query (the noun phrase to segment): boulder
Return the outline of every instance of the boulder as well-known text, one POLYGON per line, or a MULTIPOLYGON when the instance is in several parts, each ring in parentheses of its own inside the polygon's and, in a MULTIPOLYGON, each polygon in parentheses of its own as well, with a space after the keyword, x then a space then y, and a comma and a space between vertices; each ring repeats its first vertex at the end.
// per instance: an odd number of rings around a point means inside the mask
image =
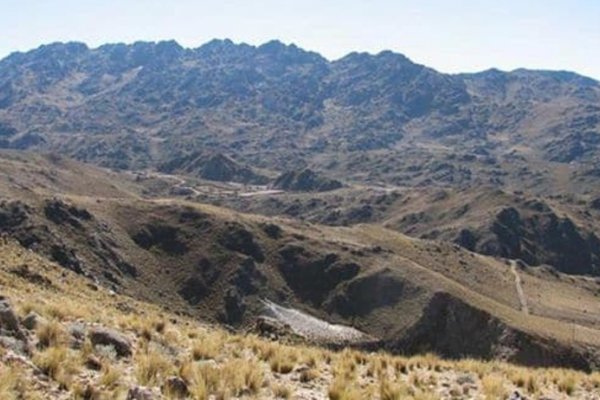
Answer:
POLYGON ((85 325, 79 322, 75 322, 70 324, 68 329, 71 339, 70 343, 70 347, 74 349, 80 349, 83 345, 85 338, 86 330, 85 325))
POLYGON ((46 324, 47 322, 44 318, 35 312, 31 311, 23 318, 21 322, 22 326, 26 328, 28 330, 35 330, 38 326, 46 324))
POLYGON ((26 341, 26 337, 20 327, 18 318, 7 299, 1 296, 0 297, 0 334, 14 337, 20 340, 26 341))
POLYGON ((29 353, 29 348, 24 340, 20 340, 14 337, 8 336, 0 336, 0 347, 10 350, 14 353, 23 355, 29 353))
POLYGON ((145 387, 139 386, 134 387, 130 388, 127 395, 126 400, 154 400, 158 398, 151 389, 145 387))
POLYGON ((93 355, 89 355, 84 364, 88 369, 96 371, 100 371, 102 368, 102 363, 100 359, 93 355))
POLYGON ((166 379, 164 384, 162 388, 162 392, 170 398, 186 398, 189 394, 188 388, 186 382, 182 379, 176 376, 171 376, 166 379))
POLYGON ((112 346, 119 357, 129 357, 132 353, 132 346, 128 338, 127 338, 122 334, 116 331, 106 328, 98 327, 91 330, 90 329, 89 336, 91 342, 94 346, 99 345, 112 346))

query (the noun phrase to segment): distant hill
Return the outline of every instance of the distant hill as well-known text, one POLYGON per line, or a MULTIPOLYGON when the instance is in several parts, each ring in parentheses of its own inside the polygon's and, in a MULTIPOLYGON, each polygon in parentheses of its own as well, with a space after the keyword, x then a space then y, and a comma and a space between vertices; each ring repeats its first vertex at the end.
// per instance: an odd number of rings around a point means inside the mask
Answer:
POLYGON ((294 191, 322 192, 329 191, 341 188, 343 184, 336 180, 329 179, 316 173, 310 169, 306 169, 301 171, 289 171, 282 174, 274 181, 273 188, 294 191))
POLYGON ((382 181, 395 184, 426 182, 439 185, 479 185, 492 182, 500 186, 524 182, 529 185, 553 183, 543 174, 549 163, 572 163, 573 177, 592 172, 600 157, 600 84, 596 81, 570 72, 517 70, 510 72, 491 70, 474 74, 447 75, 414 63, 403 55, 385 51, 378 54, 353 53, 331 63, 318 54, 273 40, 260 46, 236 44, 228 40, 214 40, 196 49, 185 49, 173 41, 108 44, 92 50, 82 43, 53 43, 25 53, 15 53, 0 61, 0 147, 52 150, 99 165, 126 169, 153 168, 201 150, 234 155, 237 162, 278 172, 308 167, 322 168, 355 181, 382 181))
MULTIPOLYGON (((175 314, 226 324, 242 331, 251 328, 263 312, 265 299, 291 309, 296 309, 331 323, 349 325, 370 336, 369 346, 402 354, 432 351, 449 358, 466 357, 507 360, 527 365, 571 367, 587 371, 597 365, 600 342, 598 332, 597 283, 589 277, 569 276, 545 268, 512 270, 515 262, 477 255, 451 243, 410 238, 379 225, 369 224, 340 228, 293 220, 239 213, 227 209, 174 198, 153 198, 139 195, 143 189, 132 174, 110 172, 54 156, 0 151, 0 245, 9 238, 18 254, 41 257, 84 278, 98 292, 98 286, 155 305, 175 314), (528 306, 517 295, 515 276, 519 277, 528 306), (469 338, 476 332, 477 340, 469 338)), ((19 267, 14 274, 44 284, 33 264, 19 267)), ((15 261, 4 254, 0 252, 1 265, 15 261)))
POLYGON ((256 172, 252 168, 240 164, 231 158, 220 153, 209 154, 201 152, 194 152, 192 154, 178 158, 174 158, 169 162, 159 166, 158 169, 163 172, 171 173, 175 172, 214 181, 229 182, 260 184, 266 184, 269 180, 269 178, 256 172))

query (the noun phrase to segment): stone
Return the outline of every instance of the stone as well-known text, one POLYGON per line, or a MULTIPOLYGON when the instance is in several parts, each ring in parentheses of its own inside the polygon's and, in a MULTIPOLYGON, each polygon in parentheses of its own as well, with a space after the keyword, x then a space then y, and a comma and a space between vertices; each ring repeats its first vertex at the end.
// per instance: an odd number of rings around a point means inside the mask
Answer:
POLYGON ((132 346, 129 340, 122 334, 114 330, 106 328, 97 327, 90 330, 89 335, 90 341, 94 346, 99 345, 109 346, 113 347, 118 357, 129 357, 132 353, 132 346))
POLYGON ((127 395, 126 400, 153 400, 157 399, 152 390, 148 388, 140 386, 136 386, 131 388, 130 388, 127 395))
POLYGON ((31 311, 23 318, 21 322, 22 326, 26 328, 28 330, 35 330, 38 326, 43 325, 47 323, 46 319, 41 316, 35 312, 31 311))
POLYGON ((527 400, 527 398, 521 395, 519 391, 514 391, 509 398, 509 400, 527 400))
POLYGON ((188 388, 186 382, 182 379, 176 376, 171 376, 166 379, 162 389, 163 394, 167 394, 170 398, 174 397, 175 398, 186 398, 189 394, 188 388))
POLYGON ((470 384, 474 384, 475 382, 474 378, 471 375, 467 374, 463 374, 459 376, 458 376, 456 380, 456 382, 460 385, 470 384))
POLYGON ((21 329, 19 323, 19 321, 15 313, 7 299, 1 296, 0 297, 0 333, 5 335, 14 337, 20 340, 26 341, 27 338, 21 329))
POLYGON ((17 354, 28 354, 29 350, 25 341, 9 336, 0 336, 0 347, 10 350, 17 354))
POLYGON ((88 369, 98 371, 102 369, 102 363, 96 356, 92 355, 91 355, 85 360, 85 365, 88 369))
POLYGON ((70 347, 74 349, 79 349, 82 347, 85 340, 85 331, 86 333, 85 325, 79 322, 74 322, 69 325, 69 332, 71 339, 70 343, 70 347))

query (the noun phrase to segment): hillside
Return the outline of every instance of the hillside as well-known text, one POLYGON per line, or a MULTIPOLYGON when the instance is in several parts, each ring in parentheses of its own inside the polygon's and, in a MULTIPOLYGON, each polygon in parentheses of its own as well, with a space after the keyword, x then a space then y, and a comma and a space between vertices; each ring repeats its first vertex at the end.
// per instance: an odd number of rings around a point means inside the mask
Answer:
POLYGON ((332 62, 315 53, 275 41, 256 47, 217 39, 196 49, 185 49, 175 42, 111 44, 92 49, 81 43, 53 43, 25 53, 15 53, 0 61, 0 148, 51 152, 106 167, 129 170, 139 176, 146 196, 176 196, 271 216, 280 215, 331 225, 377 223, 412 236, 450 241, 481 254, 521 259, 529 265, 548 265, 570 274, 598 275, 600 176, 598 171, 600 135, 600 84, 573 72, 517 70, 448 75, 414 63, 405 56, 387 51, 377 54, 353 53, 332 62), (514 224, 501 222, 503 210, 518 217, 514 224), (416 191, 434 202, 430 205, 409 194, 416 191), (443 191, 450 193, 449 200, 434 200, 443 191), (248 193, 248 197, 232 197, 231 192, 248 193))
POLYGON ((1 301, 0 398, 8 400, 25 398, 80 399, 175 399, 180 398, 207 399, 211 398, 312 399, 449 399, 459 397, 486 398, 503 398, 507 396, 544 396, 558 399, 575 398, 592 399, 600 388, 600 376, 561 369, 527 369, 499 362, 463 361, 444 361, 430 354, 411 358, 347 350, 334 352, 296 342, 281 343, 252 334, 242 335, 228 333, 220 329, 104 289, 46 259, 24 249, 14 242, 1 239, 0 281, 3 293, 1 301))
MULTIPOLYGON (((546 269, 514 269, 509 261, 480 256, 447 242, 413 239, 376 225, 358 225, 351 227, 328 227, 294 220, 236 213, 230 210, 172 198, 148 198, 135 194, 144 191, 133 177, 83 166, 71 161, 61 161, 60 173, 52 174, 53 157, 8 153, 3 156, 5 172, 0 181, 4 198, 0 208, 0 231, 37 253, 117 293, 161 306, 170 312, 245 329, 253 325, 264 310, 264 299, 333 323, 350 325, 372 338, 354 343, 359 347, 380 348, 403 353, 435 352, 449 358, 468 356, 487 359, 502 359, 527 365, 566 366, 587 370, 595 367, 600 347, 597 279, 568 276, 546 269), (111 197, 89 194, 86 183, 91 176, 99 182, 111 182, 111 197), (44 171, 50 173, 56 188, 65 187, 64 192, 43 190, 44 171), (62 178, 78 176, 78 183, 58 184, 62 178), (478 331, 478 341, 468 340, 469 333, 478 331), (526 300, 518 296, 522 285, 526 300)), ((337 347, 340 340, 325 336, 317 343, 337 347)))
POLYGON ((562 191, 553 170, 565 164, 575 192, 585 192, 590 186, 582 182, 599 182, 597 171, 600 117, 600 85, 596 81, 568 72, 518 70, 511 72, 492 70, 476 74, 447 75, 417 64, 402 55, 386 51, 377 54, 353 53, 331 63, 316 53, 274 41, 257 47, 216 39, 196 49, 186 49, 173 42, 139 42, 131 45, 109 44, 92 50, 82 43, 54 43, 26 53, 15 53, 0 61, 0 131, 2 147, 56 151, 84 161, 117 168, 138 169, 174 163, 201 150, 234 155, 235 162, 276 173, 308 167, 333 171, 342 181, 377 182, 398 185, 472 186, 491 183, 503 187, 517 186, 547 192, 562 191))
POLYGON ((467 249, 482 254, 520 260, 531 266, 549 265, 560 271, 571 274, 599 276, 600 270, 599 212, 593 205, 594 201, 575 195, 538 196, 522 191, 507 191, 490 187, 466 189, 419 187, 386 187, 356 185, 329 193, 291 192, 266 194, 250 197, 230 197, 204 196, 201 200, 228 206, 235 209, 272 216, 282 215, 291 218, 298 218, 315 223, 337 226, 349 226, 360 223, 375 223, 414 237, 441 240, 458 244, 467 249))

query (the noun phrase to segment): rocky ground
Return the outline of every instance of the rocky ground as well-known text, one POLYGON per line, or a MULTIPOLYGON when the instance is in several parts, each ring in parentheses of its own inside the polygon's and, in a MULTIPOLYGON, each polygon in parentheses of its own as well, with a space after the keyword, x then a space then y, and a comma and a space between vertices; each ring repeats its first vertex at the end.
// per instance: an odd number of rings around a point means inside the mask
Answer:
POLYGON ((196 399, 345 399, 565 399, 569 398, 600 399, 600 375, 561 369, 529 369, 499 362, 482 362, 474 360, 444 361, 430 354, 408 358, 346 349, 336 352, 282 339, 276 341, 253 334, 233 334, 197 321, 165 312, 154 305, 138 302, 100 287, 9 241, 0 243, 0 369, 0 399, 127 399, 134 400, 187 398, 196 399))

